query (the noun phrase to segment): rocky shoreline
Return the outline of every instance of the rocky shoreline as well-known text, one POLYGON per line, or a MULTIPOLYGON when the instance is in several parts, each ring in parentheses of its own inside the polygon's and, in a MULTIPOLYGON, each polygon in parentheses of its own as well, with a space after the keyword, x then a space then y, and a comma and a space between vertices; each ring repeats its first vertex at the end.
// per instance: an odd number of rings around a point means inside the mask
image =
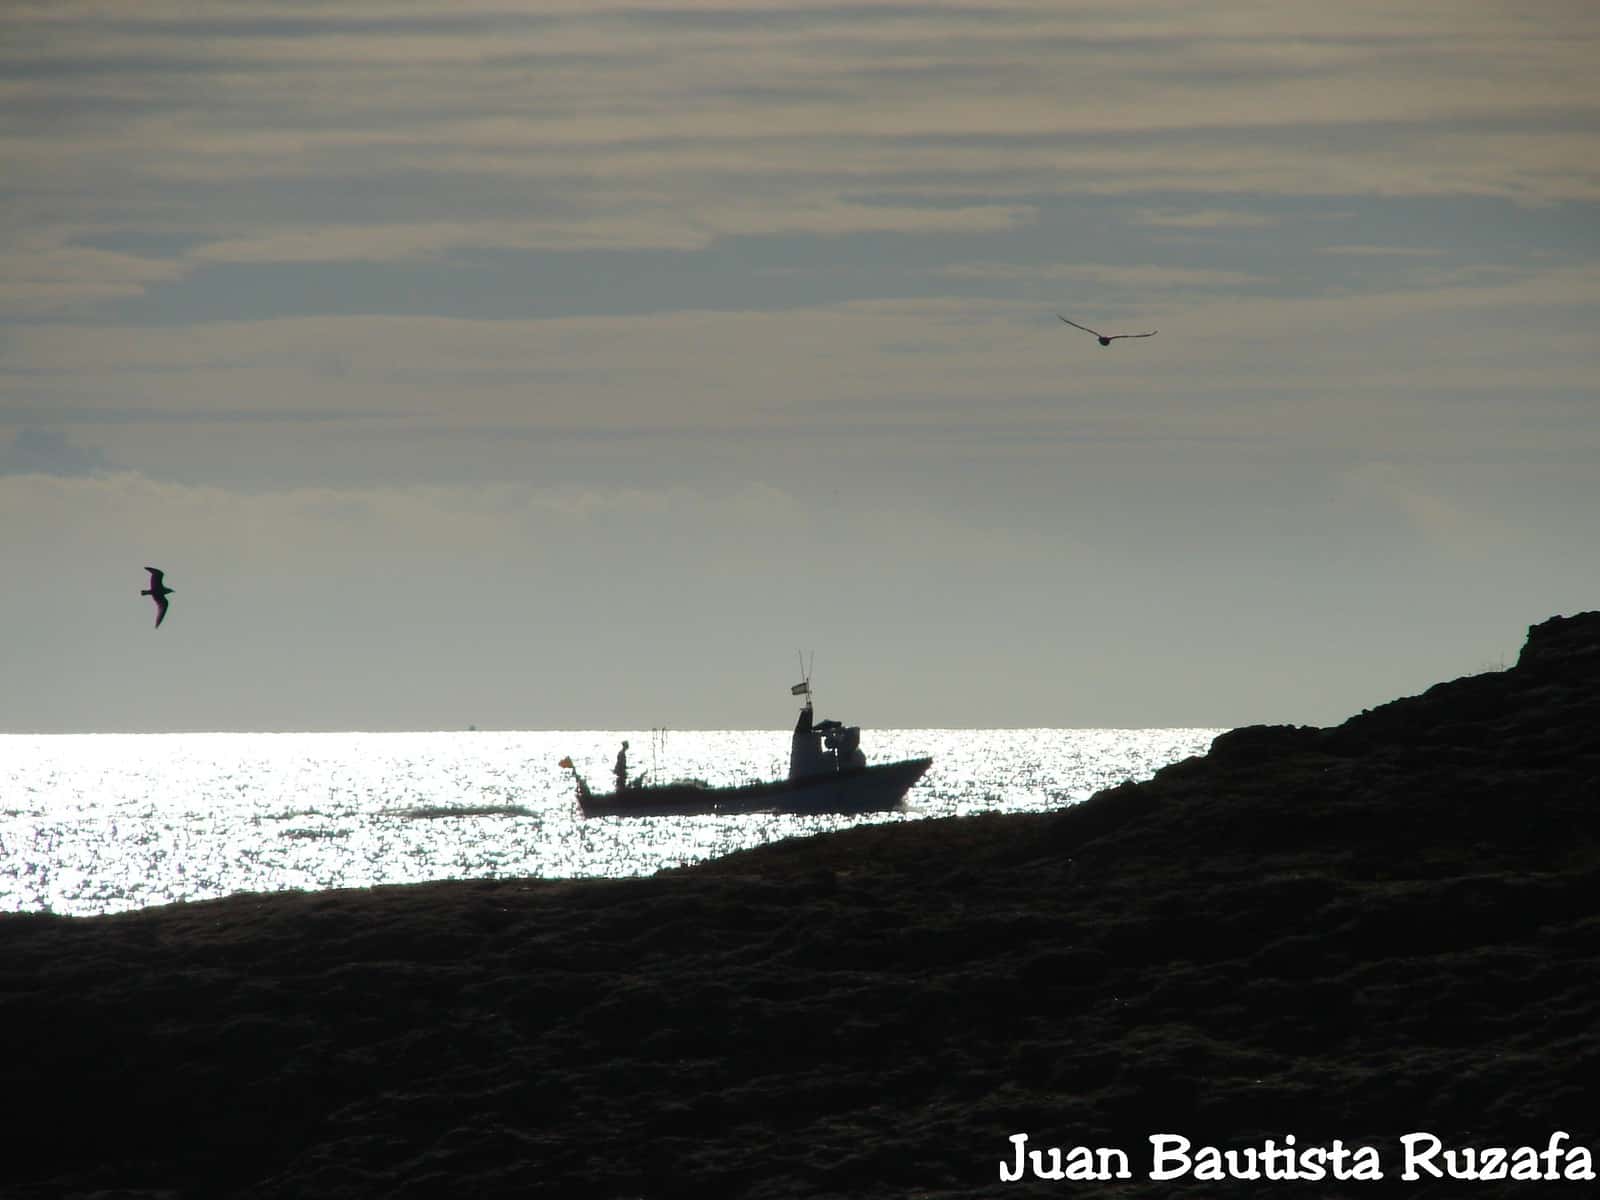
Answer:
POLYGON ((1537 624, 1514 668, 1448 682, 1326 728, 1254 727, 1219 736, 1210 752, 1056 814, 932 820, 798 839, 642 880, 457 882, 308 894, 251 895, 104 917, 0 916, 0 1088, 11 1101, 0 1194, 24 1197, 819 1197, 1138 1196, 1254 1194, 1460 1196, 1588 1195, 1597 1183, 1402 1177, 1404 1136, 1431 1133, 1445 1149, 1505 1147, 1507 1169, 1575 1171, 1576 1153, 1546 1155, 1554 1133, 1600 1157, 1600 612, 1537 624), (1152 1135, 1219 1149, 1278 1151, 1276 1179, 1152 1177, 1152 1135), (1125 1152, 1128 1178, 1000 1180, 1024 1133, 1046 1169, 1087 1161, 1074 1147, 1125 1152), (1333 1145, 1371 1148, 1383 1178, 1338 1181, 1333 1145))

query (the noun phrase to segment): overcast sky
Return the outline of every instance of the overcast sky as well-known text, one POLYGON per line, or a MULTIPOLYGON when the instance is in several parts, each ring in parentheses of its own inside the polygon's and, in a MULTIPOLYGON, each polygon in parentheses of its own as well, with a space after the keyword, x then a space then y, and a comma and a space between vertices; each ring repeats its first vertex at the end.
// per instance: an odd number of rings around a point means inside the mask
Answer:
POLYGON ((716 0, 7 2, 0 10, 0 542, 6 564, 0 730, 784 727, 799 649, 814 654, 819 708, 866 727, 1325 724, 1440 680, 1510 664, 1531 622, 1600 606, 1600 71, 1600 8, 1586 0, 1140 3, 716 0), (165 568, 173 609, 155 631, 144 566, 165 568), (1054 314, 1111 332, 1160 332, 1103 348, 1054 314))

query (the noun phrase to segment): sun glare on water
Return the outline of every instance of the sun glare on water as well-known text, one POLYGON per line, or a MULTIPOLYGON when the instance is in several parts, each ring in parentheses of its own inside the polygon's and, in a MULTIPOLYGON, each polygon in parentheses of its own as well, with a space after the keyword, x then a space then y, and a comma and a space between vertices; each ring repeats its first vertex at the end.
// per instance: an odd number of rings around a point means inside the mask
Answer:
POLYGON ((872 763, 931 754, 934 765, 908 796, 903 811, 852 817, 769 815, 583 819, 576 806, 572 773, 557 765, 564 755, 596 786, 609 786, 609 769, 621 739, 630 738, 633 769, 659 781, 688 777, 723 786, 782 776, 786 768, 788 734, 769 731, 674 732, 664 739, 637 732, 231 734, 4 736, 0 763, 0 910, 89 915, 250 891, 357 887, 452 878, 632 876, 703 860, 778 839, 868 822, 892 822, 993 811, 1046 811, 1205 750, 1218 730, 871 730, 863 742, 872 763))

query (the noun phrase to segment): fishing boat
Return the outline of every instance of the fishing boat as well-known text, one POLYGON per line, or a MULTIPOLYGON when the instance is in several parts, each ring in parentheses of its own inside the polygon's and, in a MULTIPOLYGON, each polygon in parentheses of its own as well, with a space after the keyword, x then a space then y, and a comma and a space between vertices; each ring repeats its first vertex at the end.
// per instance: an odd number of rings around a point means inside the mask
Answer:
POLYGON ((662 816, 775 812, 791 814, 853 814, 892 810, 901 806, 906 794, 933 763, 930 756, 868 766, 860 749, 860 729, 833 720, 815 721, 809 678, 791 689, 791 694, 806 696, 792 738, 789 773, 787 779, 717 787, 696 779, 649 785, 641 778, 629 782, 626 773, 626 741, 617 762, 615 790, 605 793, 595 792, 565 757, 561 765, 574 771, 579 806, 585 817, 622 816, 662 816))

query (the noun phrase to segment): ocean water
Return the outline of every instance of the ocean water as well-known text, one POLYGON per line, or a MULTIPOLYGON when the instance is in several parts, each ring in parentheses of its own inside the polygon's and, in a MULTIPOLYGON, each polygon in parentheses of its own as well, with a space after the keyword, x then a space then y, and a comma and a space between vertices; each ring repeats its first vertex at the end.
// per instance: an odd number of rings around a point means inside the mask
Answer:
POLYGON ((0 735, 0 910, 92 915, 251 891, 312 890, 456 878, 635 876, 780 839, 867 822, 895 822, 988 811, 1054 810, 1207 749, 1216 729, 1078 730, 920 730, 864 731, 862 745, 870 763, 930 755, 934 764, 897 812, 854 817, 736 816, 583 819, 577 808, 572 773, 557 764, 566 755, 595 787, 608 787, 617 747, 628 738, 631 767, 653 779, 698 778, 719 786, 780 777, 787 771, 789 731, 652 731, 101 735, 0 735))

